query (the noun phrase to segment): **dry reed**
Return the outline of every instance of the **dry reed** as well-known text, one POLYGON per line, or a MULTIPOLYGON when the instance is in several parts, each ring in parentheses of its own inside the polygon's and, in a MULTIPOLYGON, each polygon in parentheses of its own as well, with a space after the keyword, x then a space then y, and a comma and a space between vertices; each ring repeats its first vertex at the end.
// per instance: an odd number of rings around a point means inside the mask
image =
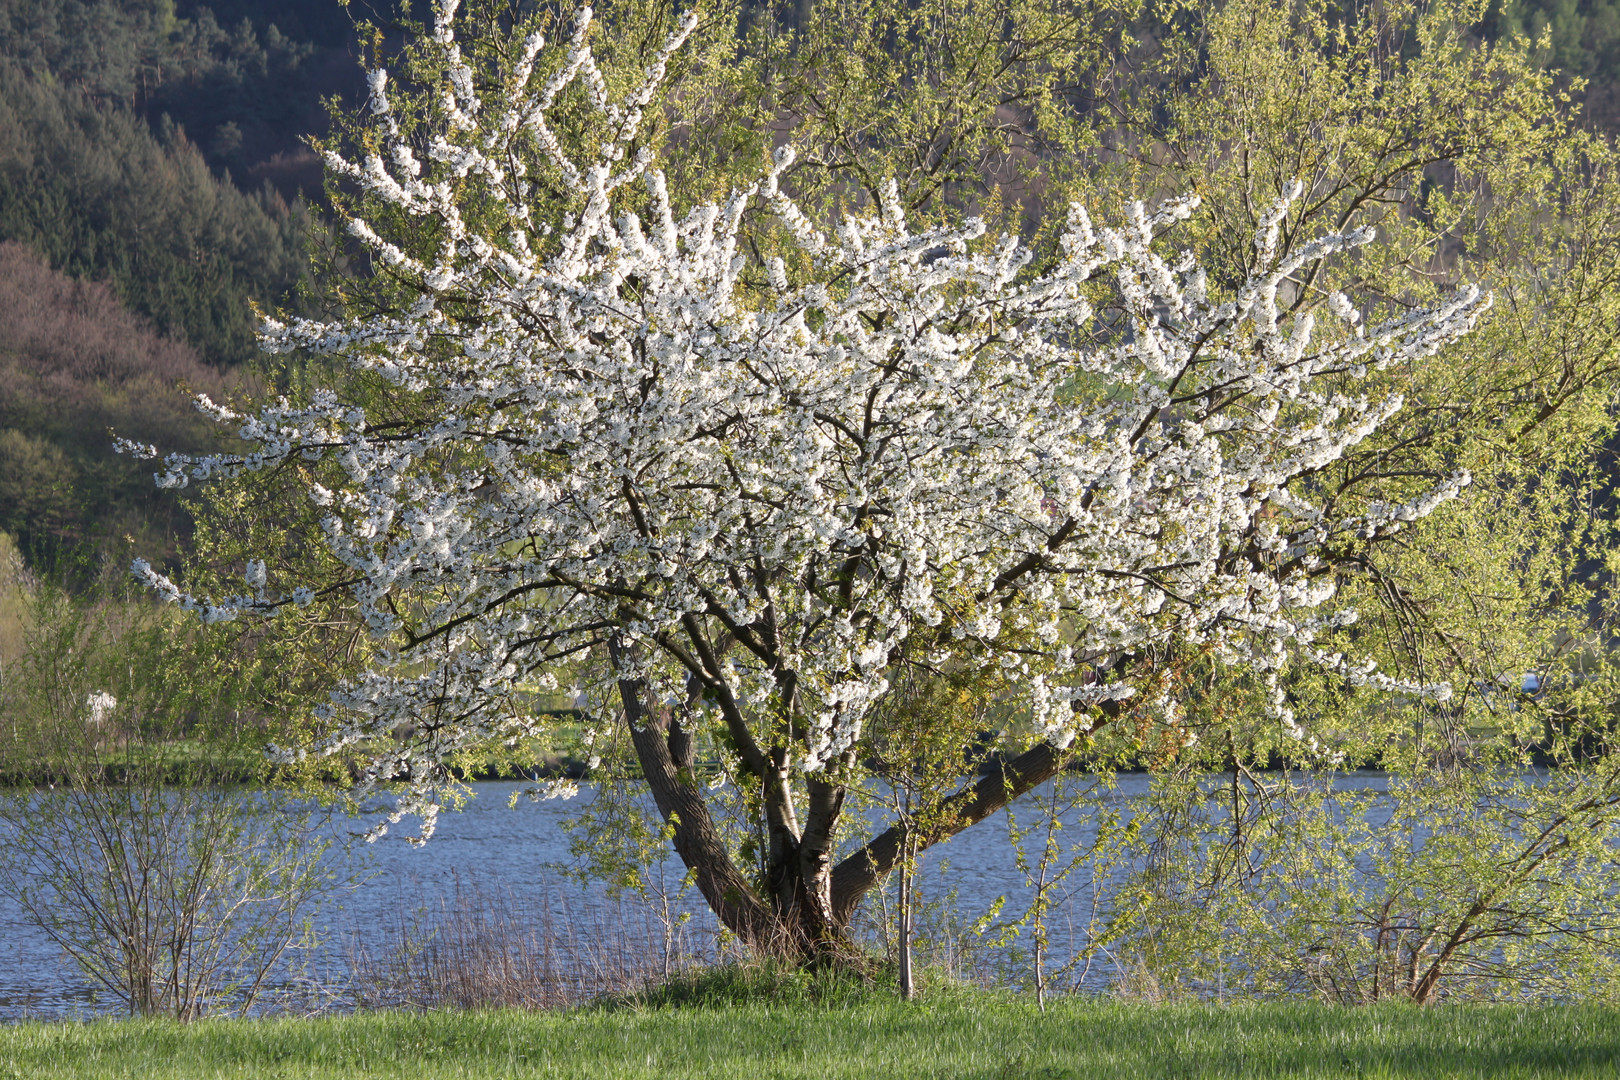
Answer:
POLYGON ((404 908, 380 944, 355 931, 350 934, 349 973, 355 1007, 425 1009, 505 1007, 535 1010, 570 1007, 611 994, 631 993, 718 956, 716 936, 709 923, 683 919, 671 907, 627 894, 572 903, 566 890, 550 886, 522 896, 510 889, 486 889, 471 875, 456 874, 453 886, 413 912, 404 908))

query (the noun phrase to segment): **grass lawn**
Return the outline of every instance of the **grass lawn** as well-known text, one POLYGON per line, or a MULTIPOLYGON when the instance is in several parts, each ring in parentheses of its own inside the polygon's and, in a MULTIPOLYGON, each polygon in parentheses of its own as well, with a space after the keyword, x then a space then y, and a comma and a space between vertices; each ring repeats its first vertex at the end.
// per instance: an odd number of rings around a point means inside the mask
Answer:
POLYGON ((1059 1001, 1044 1016, 1028 1002, 954 995, 910 1005, 871 998, 842 1007, 756 1003, 727 1007, 593 1009, 569 1013, 376 1013, 305 1020, 207 1021, 184 1027, 169 1023, 106 1021, 81 1024, 24 1024, 0 1028, 0 1078, 266 1077, 270 1078, 510 1078, 527 1077, 658 1078, 836 1078, 1279 1077, 1620 1077, 1620 1009, 1459 1006, 1424 1010, 1403 1006, 1348 1010, 1294 1004, 1247 1006, 1134 1006, 1078 1000, 1059 1001))

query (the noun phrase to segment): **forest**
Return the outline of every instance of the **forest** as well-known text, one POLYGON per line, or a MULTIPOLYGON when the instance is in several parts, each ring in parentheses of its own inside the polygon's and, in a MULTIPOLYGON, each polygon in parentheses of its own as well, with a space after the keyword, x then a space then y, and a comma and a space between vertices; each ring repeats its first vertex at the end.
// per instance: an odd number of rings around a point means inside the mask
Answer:
POLYGON ((0 529, 13 534, 33 565, 83 574, 126 535, 157 543, 170 553, 186 530, 184 509, 150 490, 149 476, 108 455, 110 427, 195 448, 201 436, 176 385, 215 391, 245 379, 255 359, 255 304, 268 311, 310 302, 309 271, 318 220, 308 210, 321 199, 320 171, 304 137, 325 130, 324 95, 350 93, 360 81, 349 47, 353 25, 336 5, 243 5, 235 12, 163 3, 25 2, 0 8, 0 237, 6 244, 4 358, 6 392, 0 396, 1 468, 11 485, 0 503, 0 529), (115 344, 117 356, 98 355, 97 341, 115 344), (45 332, 54 326, 67 330, 58 341, 45 332))

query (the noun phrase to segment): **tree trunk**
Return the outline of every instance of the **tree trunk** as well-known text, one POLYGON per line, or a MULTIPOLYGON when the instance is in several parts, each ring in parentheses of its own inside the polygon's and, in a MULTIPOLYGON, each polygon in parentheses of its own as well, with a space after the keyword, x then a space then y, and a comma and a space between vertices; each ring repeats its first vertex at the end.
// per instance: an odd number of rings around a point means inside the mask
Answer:
POLYGON ((693 873, 698 889, 723 925, 754 947, 769 941, 775 936, 775 916, 758 898, 753 888, 733 864, 695 780, 691 736, 667 710, 648 708, 643 685, 637 680, 620 680, 619 689, 633 745, 660 815, 673 827, 673 845, 685 864, 693 873))
POLYGON ((908 861, 902 861, 900 872, 901 876, 899 892, 898 929, 899 947, 898 951, 900 992, 903 1000, 911 1001, 915 996, 915 987, 912 968, 912 928, 913 888, 911 869, 908 861))
POLYGON ((904 851, 919 852, 968 828, 1057 773, 1060 766, 1060 752, 1043 742, 947 798, 922 818, 931 824, 921 831, 897 823, 834 867, 831 856, 847 788, 815 776, 808 781, 808 806, 803 831, 773 827, 766 882, 756 886, 733 862, 716 827, 694 773, 692 738, 671 709, 651 703, 642 682, 623 679, 618 685, 633 745, 660 815, 672 827, 674 848, 694 875, 697 887, 722 924, 752 948, 802 961, 837 961, 849 954, 847 928, 866 892, 898 864, 904 851))
POLYGON ((736 867, 713 820, 695 775, 692 739, 672 710, 650 702, 643 683, 623 679, 618 686, 633 746, 660 815, 672 827, 674 849, 694 875, 697 887, 721 923, 754 949, 799 960, 835 959, 845 951, 844 923, 833 919, 830 851, 846 790, 839 784, 811 781, 809 811, 804 831, 796 836, 786 829, 773 829, 766 896, 736 867))

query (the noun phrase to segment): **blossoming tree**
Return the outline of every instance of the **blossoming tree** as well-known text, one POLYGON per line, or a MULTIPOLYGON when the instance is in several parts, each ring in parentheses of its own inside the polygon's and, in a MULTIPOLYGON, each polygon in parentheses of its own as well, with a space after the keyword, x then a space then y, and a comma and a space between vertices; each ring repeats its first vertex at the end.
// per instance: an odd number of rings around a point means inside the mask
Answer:
MULTIPOLYGON (((1324 647, 1319 638, 1353 616, 1329 605, 1343 560, 1452 498, 1469 479, 1459 473, 1401 503, 1344 509, 1312 493, 1319 474, 1401 408, 1400 398, 1357 393, 1364 372, 1431 353, 1465 333, 1489 302, 1476 289, 1372 327, 1337 293, 1294 306, 1301 273, 1370 239, 1350 230, 1283 252, 1276 237, 1296 191, 1281 193, 1254 240, 1253 273, 1233 295, 1210 296, 1194 259, 1166 253, 1161 235, 1193 209, 1189 200, 1129 209, 1118 227, 1096 227, 1079 205, 1069 210, 1058 259, 1038 268, 1015 236, 990 236, 976 218, 932 229, 911 224, 895 196, 833 222, 809 221, 782 187, 794 154, 784 147, 756 184, 677 216, 654 156, 635 142, 671 57, 695 27, 689 17, 630 94, 611 93, 588 44, 589 8, 555 61, 538 33, 496 61, 464 60, 447 0, 426 43, 443 72, 428 129, 399 123, 386 72, 371 74, 369 150, 326 164, 383 211, 346 224, 411 299, 403 310, 330 321, 266 322, 265 347, 321 354, 382 378, 421 407, 381 418, 327 391, 244 415, 201 402, 253 448, 251 454, 169 458, 159 483, 173 486, 291 463, 307 471, 328 547, 380 649, 372 670, 334 691, 326 751, 374 754, 371 780, 408 779, 391 821, 416 812, 431 832, 444 760, 466 747, 542 733, 552 719, 532 707, 537 693, 570 688, 599 725, 623 724, 677 850, 720 919, 745 939, 810 952, 838 939, 865 891, 907 851, 965 829, 1054 773, 1071 743, 1128 708, 1174 723, 1174 702, 1146 674, 1153 658, 1192 647, 1270 687, 1270 721, 1309 740, 1278 686, 1286 664, 1321 664, 1355 682, 1403 686, 1324 647), (1034 745, 939 805, 924 836, 901 821, 837 862, 833 856, 863 759, 863 730, 904 664, 945 672, 989 663, 1009 680, 1034 745), (757 801, 769 847, 762 875, 745 873, 724 841, 693 765, 699 740, 725 755, 757 801), (567 94, 595 110, 587 146, 565 146, 550 119, 567 94), (541 177, 575 192, 558 228, 536 202, 541 177)), ((244 596, 193 597, 142 562, 136 574, 210 621, 308 605, 312 583, 275 580, 253 561, 244 596)), ((1404 692, 1444 696, 1444 686, 1404 686, 1404 692)))

